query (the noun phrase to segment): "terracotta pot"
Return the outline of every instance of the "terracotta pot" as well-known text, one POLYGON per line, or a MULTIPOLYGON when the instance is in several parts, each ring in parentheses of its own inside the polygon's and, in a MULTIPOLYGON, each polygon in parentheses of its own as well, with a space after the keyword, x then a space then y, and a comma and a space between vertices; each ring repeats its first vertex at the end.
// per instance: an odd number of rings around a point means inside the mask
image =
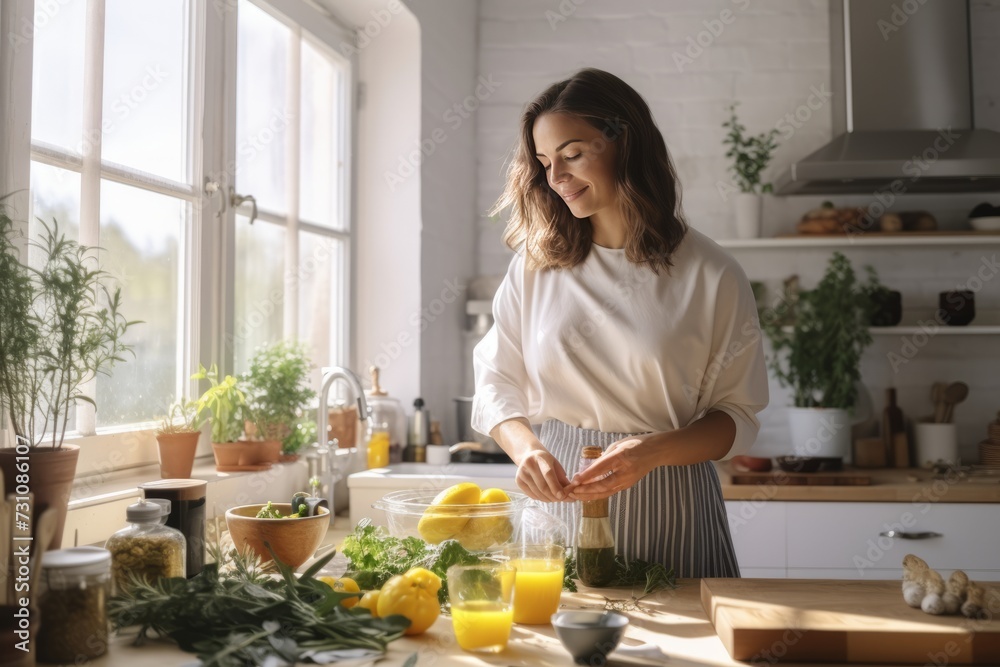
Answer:
POLYGON ((260 447, 261 441, 246 441, 244 440, 237 443, 241 446, 238 466, 251 466, 260 464, 262 461, 262 448, 260 447))
POLYGON ((282 443, 280 440, 265 440, 256 442, 258 449, 259 463, 276 463, 280 460, 282 443))
POLYGON ((183 432, 157 435, 161 479, 186 479, 191 477, 195 453, 201 434, 197 432, 183 432))
POLYGON ((19 454, 15 448, 0 449, 0 467, 3 471, 5 494, 17 493, 16 475, 25 473, 15 468, 19 464, 26 464, 30 479, 27 486, 34 495, 35 502, 33 512, 37 518, 46 508, 53 507, 57 514, 56 532, 47 549, 57 549, 61 547, 66 515, 79 455, 79 447, 72 445, 65 445, 57 449, 43 445, 31 448, 22 448, 23 452, 19 454), (23 456, 26 460, 18 461, 23 456))
POLYGON ((241 465, 241 454, 245 445, 240 442, 217 443, 213 441, 212 446, 217 467, 224 467, 241 465))

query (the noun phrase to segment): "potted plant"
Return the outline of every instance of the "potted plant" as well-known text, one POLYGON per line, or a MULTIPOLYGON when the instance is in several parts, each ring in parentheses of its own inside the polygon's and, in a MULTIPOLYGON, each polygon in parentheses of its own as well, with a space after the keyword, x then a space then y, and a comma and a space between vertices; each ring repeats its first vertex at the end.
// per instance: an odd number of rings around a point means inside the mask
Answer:
POLYGON ((229 375, 220 380, 217 367, 214 363, 209 370, 199 363, 198 372, 192 375, 192 379, 209 381, 210 386, 197 400, 198 414, 206 413, 210 416, 212 445, 217 468, 254 465, 258 462, 255 448, 239 440, 243 434, 244 422, 249 414, 245 396, 236 377, 229 375))
POLYGON ((312 367, 304 344, 286 341, 259 347, 250 361, 249 370, 244 376, 252 418, 247 427, 248 434, 252 433, 259 438, 266 453, 267 461, 277 462, 282 451, 291 452, 293 429, 309 401, 315 397, 315 393, 307 384, 309 373, 312 367))
POLYGON ((155 433, 158 445, 161 478, 183 479, 190 478, 196 450, 205 420, 201 415, 197 401, 182 399, 172 404, 155 433))
POLYGON ((898 325, 902 319, 902 296, 899 291, 891 290, 881 284, 873 268, 867 267, 869 280, 864 289, 871 303, 871 314, 870 325, 875 326, 885 327, 898 325))
POLYGON ((761 235, 762 193, 772 192, 771 183, 761 183, 762 172, 772 160, 773 154, 778 145, 776 139, 778 131, 774 129, 753 136, 745 134, 746 128, 738 121, 735 102, 729 107, 730 118, 721 125, 729 130, 722 142, 728 149, 725 155, 733 160, 730 170, 734 176, 739 190, 734 199, 735 232, 737 238, 755 238, 761 235))
POLYGON ((37 269, 20 262, 16 239, 19 235, 15 222, 0 209, 0 397, 0 405, 14 439, 14 446, 0 450, 0 462, 7 491, 26 485, 35 496, 35 516, 52 506, 57 512, 56 535, 47 548, 59 548, 80 448, 64 442, 70 421, 70 410, 80 400, 94 405, 93 398, 84 394, 81 387, 100 373, 106 374, 131 348, 123 342, 127 330, 134 324, 121 315, 121 287, 110 288, 110 276, 98 267, 92 249, 67 238, 53 221, 52 228, 42 222, 43 231, 39 240, 28 244, 38 251, 40 263, 37 269), (23 475, 31 480, 24 484, 23 475))
POLYGON ((317 425, 315 420, 303 417, 294 426, 290 435, 283 440, 282 447, 282 451, 279 460, 283 462, 293 462, 298 460, 300 456, 300 451, 316 441, 317 425))
POLYGON ((793 446, 797 456, 844 458, 850 453, 852 419, 859 394, 860 364, 862 353, 872 342, 869 326, 872 310, 869 294, 872 288, 871 277, 865 285, 858 280, 848 259, 841 253, 835 252, 822 279, 813 291, 795 291, 786 283, 784 298, 774 307, 760 309, 761 328, 773 343, 773 355, 769 362, 781 385, 793 389, 794 404, 789 413, 793 446))

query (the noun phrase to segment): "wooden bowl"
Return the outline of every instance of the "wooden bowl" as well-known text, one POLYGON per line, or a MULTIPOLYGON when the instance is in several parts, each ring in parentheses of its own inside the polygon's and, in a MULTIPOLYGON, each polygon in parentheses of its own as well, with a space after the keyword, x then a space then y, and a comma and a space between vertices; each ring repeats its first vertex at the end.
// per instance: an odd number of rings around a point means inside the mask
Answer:
MULTIPOLYGON (((258 519, 256 515, 265 503, 234 507, 226 512, 226 521, 235 547, 240 550, 250 547, 265 563, 274 560, 264 543, 268 542, 279 560, 294 569, 299 567, 313 556, 325 537, 330 524, 329 510, 322 507, 317 508, 320 513, 315 516, 290 519, 258 519)), ((291 514, 291 505, 287 503, 271 503, 283 515, 291 514)))

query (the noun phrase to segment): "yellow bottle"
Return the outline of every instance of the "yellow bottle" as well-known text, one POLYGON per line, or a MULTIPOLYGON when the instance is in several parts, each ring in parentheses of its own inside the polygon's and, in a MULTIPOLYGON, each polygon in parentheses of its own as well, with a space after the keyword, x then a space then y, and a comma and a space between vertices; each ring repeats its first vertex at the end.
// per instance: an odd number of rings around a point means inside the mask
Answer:
POLYGON ((372 431, 368 441, 367 450, 368 469, 384 467, 389 464, 389 456, 390 436, 387 423, 383 423, 372 431))

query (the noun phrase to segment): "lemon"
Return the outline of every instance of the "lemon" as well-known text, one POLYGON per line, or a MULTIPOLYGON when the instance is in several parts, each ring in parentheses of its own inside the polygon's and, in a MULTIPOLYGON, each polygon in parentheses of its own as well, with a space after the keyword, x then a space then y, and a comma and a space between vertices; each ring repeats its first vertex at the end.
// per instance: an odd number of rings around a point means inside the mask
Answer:
POLYGON ((357 607, 367 609, 371 612, 372 616, 378 618, 378 613, 377 608, 380 590, 376 590, 366 591, 358 603, 357 607))
POLYGON ((452 486, 440 492, 433 500, 430 507, 425 510, 418 524, 418 532, 424 540, 431 544, 437 544, 452 537, 464 528, 469 519, 464 513, 464 509, 450 508, 448 506, 478 504, 480 501, 481 491, 477 484, 469 482, 463 482, 452 486))
MULTIPOLYGON (((357 583, 349 577, 335 578, 327 576, 317 578, 329 586, 335 591, 341 593, 360 593, 360 589, 357 583)), ((348 609, 353 607, 358 603, 359 597, 352 597, 341 600, 339 604, 348 609)))
MULTIPOLYGON (((509 540, 513 532, 513 526, 509 518, 505 516, 493 516, 489 517, 473 517, 468 522, 454 537, 467 549, 471 551, 488 549, 495 544, 502 544, 509 540)), ((494 503, 510 503, 510 498, 503 490, 496 488, 491 488, 483 491, 480 496, 479 504, 494 503)))

